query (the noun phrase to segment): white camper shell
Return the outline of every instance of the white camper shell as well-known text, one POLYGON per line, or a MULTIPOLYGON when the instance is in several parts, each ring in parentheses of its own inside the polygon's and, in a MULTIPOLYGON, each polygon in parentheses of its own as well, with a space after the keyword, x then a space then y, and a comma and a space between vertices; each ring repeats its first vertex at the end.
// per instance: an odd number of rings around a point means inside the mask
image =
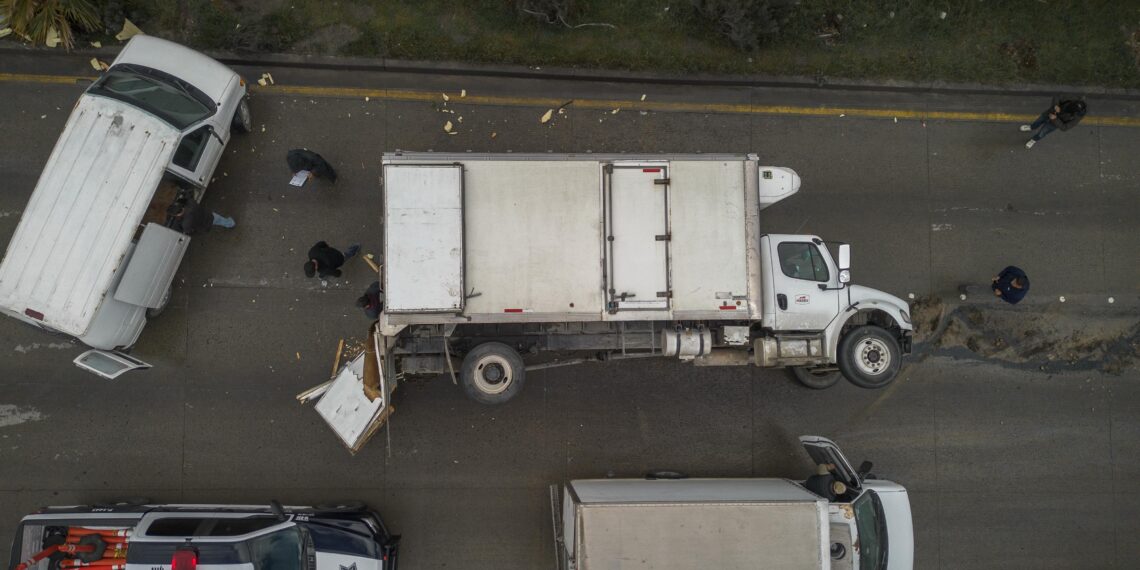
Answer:
POLYGON ((122 354, 110 352, 136 343, 149 314, 156 315, 168 302, 174 277, 191 239, 165 226, 167 208, 181 193, 200 200, 232 131, 250 129, 245 83, 229 68, 188 48, 150 36, 135 36, 103 75, 86 90, 73 110, 35 188, 0 265, 0 311, 27 323, 75 338, 93 348, 75 360, 79 366, 109 378, 147 364, 122 354))
MULTIPOLYGON (((560 570, 606 570, 715 568, 719 570, 771 569, 862 570, 910 570, 913 566, 913 528, 906 488, 887 481, 864 479, 867 473, 843 472, 841 467, 835 478, 846 483, 849 491, 833 500, 815 494, 799 482, 777 478, 747 479, 604 479, 570 481, 563 489, 552 487, 554 534, 560 570)), ((818 436, 802 436, 800 441, 814 460, 851 467, 834 442, 818 436)))

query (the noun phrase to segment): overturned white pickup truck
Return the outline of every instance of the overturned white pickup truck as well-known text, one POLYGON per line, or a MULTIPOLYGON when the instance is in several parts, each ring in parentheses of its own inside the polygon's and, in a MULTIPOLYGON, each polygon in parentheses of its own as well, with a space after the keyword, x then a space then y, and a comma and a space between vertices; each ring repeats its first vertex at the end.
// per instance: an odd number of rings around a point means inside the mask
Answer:
POLYGON ((383 155, 384 263, 381 275, 386 301, 378 322, 380 370, 390 388, 403 375, 453 374, 472 398, 485 403, 504 403, 522 388, 526 370, 522 356, 552 351, 591 360, 658 355, 705 365, 748 365, 792 368, 803 383, 816 388, 831 386, 842 374, 859 386, 876 389, 893 381, 910 346, 911 323, 907 303, 886 293, 850 284, 849 245, 838 245, 838 264, 816 236, 764 234, 759 211, 797 192, 801 179, 791 169, 763 166, 755 155, 569 155, 396 153, 383 155))

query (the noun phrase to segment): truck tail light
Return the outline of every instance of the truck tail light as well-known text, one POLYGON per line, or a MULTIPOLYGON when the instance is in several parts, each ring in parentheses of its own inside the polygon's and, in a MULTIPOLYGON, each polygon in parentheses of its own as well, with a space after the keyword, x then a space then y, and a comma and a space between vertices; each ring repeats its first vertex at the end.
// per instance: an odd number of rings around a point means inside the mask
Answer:
POLYGON ((196 570, 198 562, 198 554, 197 549, 189 546, 182 546, 175 551, 172 557, 171 566, 172 570, 196 570))
POLYGON ((24 314, 28 316, 37 320, 44 321, 44 313, 34 310, 30 308, 25 308, 24 314))

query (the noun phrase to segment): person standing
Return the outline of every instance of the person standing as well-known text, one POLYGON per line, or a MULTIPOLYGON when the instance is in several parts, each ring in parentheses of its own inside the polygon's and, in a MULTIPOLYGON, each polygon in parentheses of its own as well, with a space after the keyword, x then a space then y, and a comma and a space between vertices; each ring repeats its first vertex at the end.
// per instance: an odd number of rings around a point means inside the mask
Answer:
MULTIPOLYGON (((1029 280, 1025 272, 1016 266, 1008 266, 992 279, 990 288, 995 296, 1011 304, 1017 304, 1024 298, 1029 289, 1029 280)), ((963 300, 967 294, 976 292, 980 285, 963 285, 958 288, 963 300)))
POLYGON ((1055 96, 1051 107, 1045 111, 1031 124, 1019 126, 1022 132, 1028 132, 1040 129, 1025 145, 1027 149, 1031 149, 1038 141, 1053 131, 1058 129, 1066 131, 1077 125, 1085 115, 1087 110, 1085 102, 1080 99, 1063 99, 1059 96, 1055 96))
POLYGON ((182 204, 174 204, 168 209, 171 219, 169 226, 174 230, 190 236, 208 232, 214 226, 219 226, 230 230, 236 226, 236 222, 231 218, 223 216, 200 205, 191 196, 182 204))
POLYGON ((310 278, 318 275, 323 279, 329 276, 337 277, 341 276, 340 268, 346 260, 354 256, 360 249, 359 244, 350 245, 343 254, 337 249, 330 246, 324 241, 319 241, 308 251, 308 259, 305 263, 303 268, 305 276, 310 278))
POLYGON ((364 294, 357 299, 356 306, 362 308, 367 316, 372 319, 377 319, 382 310, 384 297, 383 293, 380 289, 380 283, 377 281, 371 284, 364 294))

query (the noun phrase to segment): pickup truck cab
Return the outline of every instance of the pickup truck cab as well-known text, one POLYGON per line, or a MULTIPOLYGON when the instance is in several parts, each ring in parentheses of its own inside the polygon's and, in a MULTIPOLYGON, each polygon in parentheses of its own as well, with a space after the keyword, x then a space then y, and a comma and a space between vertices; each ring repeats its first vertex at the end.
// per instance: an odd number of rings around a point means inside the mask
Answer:
POLYGON ((399 536, 390 534, 377 513, 359 502, 315 507, 284 507, 275 503, 268 505, 127 505, 48 507, 23 519, 19 524, 13 546, 9 570, 51 570, 81 567, 116 568, 128 570, 192 570, 196 568, 258 570, 336 570, 346 568, 361 570, 395 570, 399 536))
POLYGON ((200 202, 234 130, 248 132, 252 126, 244 79, 228 67, 198 52, 165 40, 144 35, 133 37, 106 71, 79 98, 45 166, 0 264, 0 312, 37 327, 75 338, 92 349, 75 360, 80 367, 109 378, 147 365, 122 353, 136 342, 148 319, 161 311, 169 300, 174 276, 191 239, 169 227, 168 207, 191 198, 200 202))

